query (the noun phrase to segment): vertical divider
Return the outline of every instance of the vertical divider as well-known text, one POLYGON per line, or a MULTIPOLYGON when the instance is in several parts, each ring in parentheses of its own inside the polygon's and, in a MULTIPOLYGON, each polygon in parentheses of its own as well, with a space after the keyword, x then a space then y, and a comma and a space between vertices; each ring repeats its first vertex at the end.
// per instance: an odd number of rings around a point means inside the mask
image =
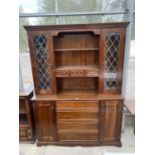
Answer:
POLYGON ((39 87, 39 80, 37 72, 38 72, 37 69, 38 71, 36 60, 35 49, 34 45, 33 41, 34 43, 33 37, 36 33, 37 35, 37 33, 29 31, 27 33, 28 37, 28 41, 30 53, 31 65, 32 72, 33 76, 33 81, 36 81, 34 83, 34 87, 35 89, 34 90, 36 95, 39 95, 40 94, 39 87))
POLYGON ((53 37, 52 33, 47 32, 48 40, 47 38, 49 53, 49 64, 51 71, 51 80, 52 90, 52 94, 57 94, 56 80, 55 69, 54 51, 53 42, 53 37))
POLYGON ((104 38, 104 32, 102 28, 100 33, 99 48, 99 65, 98 63, 99 67, 99 80, 98 84, 99 88, 99 93, 103 93, 104 91, 104 41, 105 43, 104 38))
POLYGON ((105 112, 105 104, 103 100, 101 101, 99 101, 99 105, 100 109, 99 114, 99 136, 100 134, 99 138, 100 136, 99 141, 102 143, 104 140, 104 126, 105 112))
POLYGON ((120 39, 119 52, 119 56, 118 71, 118 77, 117 75, 118 83, 118 92, 121 93, 122 89, 121 91, 122 85, 122 75, 123 69, 124 63, 123 65, 124 56, 125 46, 124 48, 125 42, 125 29, 120 29, 120 39))

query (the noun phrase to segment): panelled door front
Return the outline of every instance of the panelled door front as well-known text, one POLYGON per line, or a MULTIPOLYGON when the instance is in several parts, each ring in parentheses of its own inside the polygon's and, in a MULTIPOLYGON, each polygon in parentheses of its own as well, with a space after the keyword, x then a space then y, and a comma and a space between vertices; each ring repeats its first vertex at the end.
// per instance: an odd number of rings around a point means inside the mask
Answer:
POLYGON ((45 141, 49 142, 54 141, 57 139, 56 129, 55 116, 55 103, 54 103, 50 101, 47 102, 43 101, 37 101, 36 106, 37 127, 38 140, 41 141, 45 141))

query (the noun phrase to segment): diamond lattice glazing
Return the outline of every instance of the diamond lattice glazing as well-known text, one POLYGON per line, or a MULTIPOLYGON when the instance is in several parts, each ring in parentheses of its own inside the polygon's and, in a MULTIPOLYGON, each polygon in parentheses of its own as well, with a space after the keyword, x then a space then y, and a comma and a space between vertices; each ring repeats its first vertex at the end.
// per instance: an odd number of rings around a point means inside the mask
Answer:
POLYGON ((114 78, 109 79, 111 78, 107 79, 105 79, 105 84, 104 82, 105 88, 106 89, 116 89, 118 85, 117 79, 116 78, 112 79, 114 78))
POLYGON ((119 33, 108 33, 106 36, 106 47, 105 62, 105 66, 106 72, 111 72, 116 73, 118 70, 118 61, 119 45, 120 37, 119 33))
MULTIPOLYGON (((108 73, 117 73, 118 71, 118 67, 119 53, 119 49, 120 37, 119 33, 113 32, 109 32, 111 33, 107 33, 106 38, 106 44, 105 61, 105 72, 108 73)), ((106 89, 116 89, 118 84, 117 83, 117 79, 115 78, 105 78, 105 84, 104 82, 105 88, 106 89)))
POLYGON ((43 89, 49 89, 51 88, 50 81, 50 72, 48 62, 48 55, 47 42, 47 38, 43 35, 35 35, 34 37, 34 41, 36 52, 36 59, 38 70, 38 74, 40 82, 40 88, 43 89))

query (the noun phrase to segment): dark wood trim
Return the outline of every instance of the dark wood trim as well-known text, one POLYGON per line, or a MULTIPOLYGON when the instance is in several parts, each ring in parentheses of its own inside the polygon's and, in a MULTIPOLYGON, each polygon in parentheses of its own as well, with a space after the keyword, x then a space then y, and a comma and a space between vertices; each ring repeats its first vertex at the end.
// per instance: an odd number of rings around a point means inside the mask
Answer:
POLYGON ((100 126, 99 130, 100 136, 100 142, 103 142, 104 140, 104 121, 105 115, 104 117, 105 109, 105 105, 104 101, 100 101, 99 105, 100 107, 100 115, 99 122, 100 126))
POLYGON ((122 76, 123 72, 124 62, 125 48, 125 36, 126 30, 125 29, 121 29, 120 36, 120 41, 119 54, 118 69, 118 77, 117 75, 118 83, 118 93, 120 93, 121 95, 122 83, 122 76))
POLYGON ((105 43, 104 39, 105 41, 104 36, 104 30, 101 30, 100 37, 100 41, 99 42, 100 46, 99 55, 99 85, 98 83, 99 89, 99 93, 103 93, 104 91, 104 75, 103 77, 104 73, 104 41, 105 43))
POLYGON ((98 94, 94 95, 90 94, 91 95, 87 94, 86 96, 81 96, 80 94, 78 99, 77 99, 73 96, 65 95, 67 96, 61 95, 63 96, 59 95, 42 95, 44 96, 39 95, 35 96, 30 100, 35 101, 71 101, 69 100, 74 101, 89 101, 104 100, 123 100, 123 97, 122 96, 117 94, 118 95, 96 95, 98 94))
POLYGON ((98 29, 107 28, 114 28, 127 27, 129 24, 129 22, 120 22, 116 23, 103 23, 87 24, 83 24, 67 25, 41 25, 43 26, 38 25, 30 26, 24 26, 24 28, 28 31, 32 31, 36 30, 37 31, 44 30, 48 31, 46 30, 59 30, 70 29, 68 30, 73 29, 85 29, 83 28, 87 29, 100 28, 98 29))
POLYGON ((117 107, 117 111, 116 124, 116 136, 117 140, 119 140, 120 142, 122 127, 121 129, 122 124, 122 120, 123 110, 123 104, 124 100, 120 100, 122 101, 118 101, 117 107))
MULTIPOLYGON (((94 35, 99 35, 100 33, 100 29, 76 29, 76 33, 83 32, 93 32, 94 35)), ((70 33, 74 32, 75 34, 75 30, 73 29, 74 30, 68 29, 66 30, 61 30, 57 31, 59 30, 52 32, 52 36, 54 37, 59 35, 61 33, 70 33)))
POLYGON ((34 53, 35 49, 34 44, 31 43, 34 42, 33 37, 34 32, 33 34, 33 32, 29 32, 28 35, 28 41, 30 53, 31 65, 33 77, 33 81, 36 81, 34 83, 35 91, 34 89, 35 93, 35 94, 39 95, 39 80, 38 75, 36 71, 37 71, 37 67, 36 60, 35 51, 34 53))
POLYGON ((107 146, 116 146, 121 147, 122 145, 123 144, 119 141, 109 142, 104 142, 100 143, 96 141, 92 142, 88 141, 81 142, 83 141, 76 142, 78 141, 74 142, 76 141, 58 141, 52 142, 38 141, 37 144, 37 146, 48 145, 53 145, 68 146, 85 146, 89 147, 90 145, 90 147, 95 146, 104 146, 102 145, 107 146))
POLYGON ((52 89, 51 87, 52 91, 52 94, 56 94, 57 92, 56 80, 55 69, 55 63, 54 52, 53 41, 53 37, 52 33, 49 33, 48 36, 48 41, 49 55, 49 64, 51 75, 51 85, 52 89))

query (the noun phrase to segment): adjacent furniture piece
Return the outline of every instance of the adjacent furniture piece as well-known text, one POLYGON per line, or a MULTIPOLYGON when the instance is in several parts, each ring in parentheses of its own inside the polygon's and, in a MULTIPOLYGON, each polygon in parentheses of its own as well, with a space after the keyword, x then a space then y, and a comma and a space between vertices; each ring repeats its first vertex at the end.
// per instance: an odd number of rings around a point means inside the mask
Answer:
POLYGON ((33 96, 33 91, 32 87, 31 87, 26 90, 21 90, 19 93, 19 140, 22 141, 30 141, 34 142, 35 138, 35 134, 34 121, 33 111, 32 102, 30 100, 33 96))
POLYGON ((125 100, 124 103, 124 107, 126 108, 130 115, 134 117, 134 135, 135 133, 135 100, 125 100))
POLYGON ((31 99, 35 104, 35 118, 37 131, 38 145, 52 144, 59 145, 112 145, 121 146, 121 125, 122 119, 123 99, 121 96, 122 78, 126 29, 128 23, 107 23, 103 24, 90 24, 68 25, 38 26, 24 26, 27 32, 30 51, 33 75, 35 90, 35 96, 31 99))

